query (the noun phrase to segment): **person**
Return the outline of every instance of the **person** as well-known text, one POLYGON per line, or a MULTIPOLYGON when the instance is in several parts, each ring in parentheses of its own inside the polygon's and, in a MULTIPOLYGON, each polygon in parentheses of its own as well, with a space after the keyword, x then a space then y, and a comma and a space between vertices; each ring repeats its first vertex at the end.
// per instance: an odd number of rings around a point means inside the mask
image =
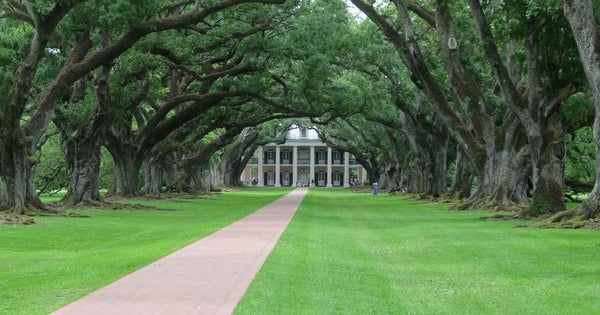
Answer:
POLYGON ((374 196, 378 195, 378 184, 379 183, 375 182, 373 184, 373 194, 374 196))
POLYGON ((305 187, 305 181, 302 181, 302 186, 300 187, 305 187))

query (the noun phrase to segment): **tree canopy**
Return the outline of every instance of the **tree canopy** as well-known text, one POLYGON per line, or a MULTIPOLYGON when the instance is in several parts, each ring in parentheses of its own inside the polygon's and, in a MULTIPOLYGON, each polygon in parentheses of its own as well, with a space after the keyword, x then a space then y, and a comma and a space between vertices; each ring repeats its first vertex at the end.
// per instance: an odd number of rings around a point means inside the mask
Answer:
POLYGON ((598 215, 599 203, 600 119, 599 6, 598 0, 536 1, 437 1, 299 0, 23 1, 3 0, 0 7, 0 206, 2 214, 14 216, 61 211, 40 201, 38 194, 67 189, 60 206, 105 205, 100 189, 121 197, 170 192, 196 192, 224 185, 242 185, 239 178, 243 168, 260 145, 285 141, 281 136, 294 124, 318 129, 320 138, 329 145, 352 154, 367 170, 370 179, 391 190, 456 199, 455 209, 483 209, 517 211, 522 217, 546 217, 565 210, 565 194, 569 199, 591 190, 591 195, 578 211, 577 217, 593 218, 598 215))

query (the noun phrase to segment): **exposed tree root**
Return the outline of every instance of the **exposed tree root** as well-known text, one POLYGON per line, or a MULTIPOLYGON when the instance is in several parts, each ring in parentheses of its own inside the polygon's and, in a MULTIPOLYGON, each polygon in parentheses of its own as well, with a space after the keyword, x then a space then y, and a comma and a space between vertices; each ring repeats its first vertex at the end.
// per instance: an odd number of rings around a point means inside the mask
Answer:
POLYGON ((438 197, 438 202, 442 203, 457 204, 461 202, 466 199, 460 197, 460 192, 448 192, 438 197))
POLYGON ((520 218, 518 214, 498 214, 491 216, 486 216, 478 218, 481 220, 492 221, 503 221, 518 220, 522 220, 524 219, 520 218))
POLYGON ((64 200, 64 199, 60 201, 52 204, 59 209, 78 209, 94 207, 108 207, 112 204, 102 200, 84 199, 78 202, 74 202, 71 200, 64 200))
MULTIPOLYGON (((60 202, 51 204, 58 209, 65 210, 137 210, 160 211, 176 211, 172 209, 160 208, 152 206, 140 204, 132 204, 120 203, 104 201, 87 200, 74 204, 67 204, 60 202)), ((132 200, 130 199, 120 199, 123 200, 132 200)))
POLYGON ((0 212, 0 225, 31 225, 35 224, 35 222, 33 218, 29 216, 25 215, 15 214, 17 213, 0 212))
POLYGON ((183 199, 203 199, 211 197, 217 194, 213 192, 198 192, 194 193, 186 192, 169 192, 171 193, 151 194, 146 194, 141 196, 133 197, 128 197, 113 195, 105 198, 105 200, 113 201, 134 200, 142 201, 147 200, 147 201, 166 200, 180 202, 184 202, 183 199))
POLYGON ((509 198, 501 191, 497 191, 489 196, 475 195, 451 207, 450 210, 486 210, 512 212, 520 212, 526 209, 526 205, 518 203, 514 201, 509 198))
POLYGON ((51 208, 44 204, 40 202, 35 202, 33 203, 29 203, 8 209, 0 211, 0 225, 6 224, 9 225, 30 225, 35 224, 35 220, 31 217, 36 216, 69 216, 69 214, 65 212, 58 209, 51 208))
POLYGON ((595 211, 590 211, 581 205, 577 209, 567 210, 556 214, 534 225, 534 227, 543 228, 554 228, 577 229, 592 229, 596 230, 600 229, 600 215, 595 211))

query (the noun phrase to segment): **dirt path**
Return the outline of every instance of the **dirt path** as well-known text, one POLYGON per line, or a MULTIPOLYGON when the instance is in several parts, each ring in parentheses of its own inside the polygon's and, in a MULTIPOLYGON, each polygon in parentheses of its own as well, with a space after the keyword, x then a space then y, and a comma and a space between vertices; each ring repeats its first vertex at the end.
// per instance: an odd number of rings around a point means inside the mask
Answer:
POLYGON ((230 314, 236 306, 290 221, 308 189, 297 189, 289 194, 266 206, 249 216, 226 227, 200 240, 66 306, 52 314, 230 314))

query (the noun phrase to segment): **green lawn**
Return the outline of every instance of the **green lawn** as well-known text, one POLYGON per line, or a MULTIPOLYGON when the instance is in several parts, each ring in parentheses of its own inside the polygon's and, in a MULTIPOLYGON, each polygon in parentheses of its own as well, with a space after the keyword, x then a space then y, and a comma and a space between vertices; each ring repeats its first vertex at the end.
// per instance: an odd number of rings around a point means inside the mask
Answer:
POLYGON ((250 189, 239 192, 224 194, 206 199, 177 202, 140 202, 158 207, 174 209, 178 211, 155 211, 131 210, 127 211, 105 210, 77 211, 92 218, 83 218, 36 217, 37 225, 24 227, 0 226, 0 314, 46 314, 72 301, 221 228, 244 217, 290 191, 290 189, 279 189, 259 190, 250 189))
POLYGON ((600 235, 598 231, 521 229, 514 226, 532 223, 524 221, 479 221, 478 217, 491 214, 482 212, 457 212, 443 211, 448 206, 429 204, 382 195, 377 197, 340 190, 313 190, 309 192, 297 213, 236 310, 236 314, 592 314, 600 311, 600 235))

